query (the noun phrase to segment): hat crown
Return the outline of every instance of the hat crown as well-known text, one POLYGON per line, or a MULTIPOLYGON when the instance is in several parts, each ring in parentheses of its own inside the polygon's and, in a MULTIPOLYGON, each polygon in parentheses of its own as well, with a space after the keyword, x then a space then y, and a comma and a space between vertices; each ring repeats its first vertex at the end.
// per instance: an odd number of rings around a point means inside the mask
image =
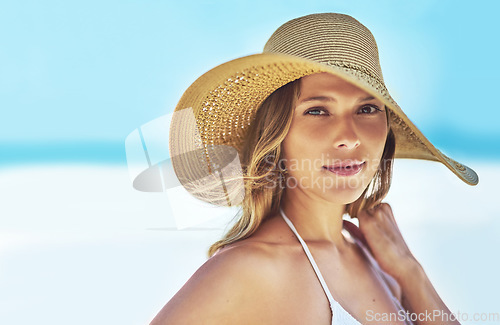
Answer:
POLYGON ((343 67, 361 71, 376 79, 379 83, 384 84, 379 58, 377 44, 371 32, 362 24, 351 16, 335 13, 310 14, 309 15, 290 20, 278 28, 272 35, 264 47, 264 53, 276 53, 292 55, 315 61, 323 64, 343 67))

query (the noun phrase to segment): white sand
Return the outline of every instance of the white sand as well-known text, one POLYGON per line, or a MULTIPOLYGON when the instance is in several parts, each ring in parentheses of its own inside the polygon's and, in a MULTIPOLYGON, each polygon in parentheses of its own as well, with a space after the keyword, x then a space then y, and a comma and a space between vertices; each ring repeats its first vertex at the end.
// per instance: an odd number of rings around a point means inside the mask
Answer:
MULTIPOLYGON (((207 247, 222 234, 223 229, 209 230, 200 228, 215 227, 228 219, 197 226, 197 230, 175 231, 175 219, 171 216, 166 193, 140 193, 132 188, 126 167, 92 166, 35 166, 0 170, 0 324, 146 324, 204 261, 207 247)), ((424 267, 439 293, 453 311, 468 312, 499 312, 497 294, 500 290, 497 274, 499 266, 496 250, 500 245, 500 210, 497 204, 497 185, 500 180, 500 164, 469 163, 480 175, 480 184, 473 188, 461 182, 443 166, 436 163, 405 160, 396 162, 393 187, 386 201, 390 203, 409 246, 424 267)))

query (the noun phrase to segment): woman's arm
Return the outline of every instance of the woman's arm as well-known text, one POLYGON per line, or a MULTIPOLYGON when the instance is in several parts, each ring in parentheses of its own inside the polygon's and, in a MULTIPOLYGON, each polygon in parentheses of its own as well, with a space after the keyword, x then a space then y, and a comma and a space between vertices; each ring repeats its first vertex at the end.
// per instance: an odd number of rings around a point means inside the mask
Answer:
POLYGON ((398 280, 402 289, 402 305, 410 312, 416 315, 412 317, 420 316, 416 324, 461 324, 454 317, 440 297, 429 280, 420 264, 415 260, 413 265, 409 266, 405 275, 398 280))
POLYGON ((372 209, 361 211, 358 216, 360 229, 373 255, 382 269, 397 280, 402 290, 402 304, 411 315, 406 315, 417 324, 437 324, 442 325, 461 324, 453 316, 432 285, 421 266, 411 253, 400 232, 393 215, 391 207, 385 202, 372 209))

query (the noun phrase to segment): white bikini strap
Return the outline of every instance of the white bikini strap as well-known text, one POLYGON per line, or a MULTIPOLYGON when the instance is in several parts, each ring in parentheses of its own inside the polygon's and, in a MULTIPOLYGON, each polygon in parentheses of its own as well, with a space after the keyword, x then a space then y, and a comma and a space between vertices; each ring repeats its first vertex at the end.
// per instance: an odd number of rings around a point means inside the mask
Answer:
POLYGON ((315 272, 328 299, 333 314, 333 308, 335 300, 331 294, 325 281, 312 255, 308 248, 307 244, 305 242, 301 237, 292 223, 285 214, 281 208, 280 209, 281 215, 290 228, 295 234, 302 246, 315 272))
POLYGON ((399 300, 394 295, 392 291, 387 283, 386 273, 382 270, 378 263, 371 254, 364 244, 357 238, 353 236, 349 234, 354 240, 361 249, 369 261, 371 266, 375 269, 375 273, 379 280, 382 285, 388 294, 392 299, 396 305, 400 310, 406 310, 402 306, 399 300))

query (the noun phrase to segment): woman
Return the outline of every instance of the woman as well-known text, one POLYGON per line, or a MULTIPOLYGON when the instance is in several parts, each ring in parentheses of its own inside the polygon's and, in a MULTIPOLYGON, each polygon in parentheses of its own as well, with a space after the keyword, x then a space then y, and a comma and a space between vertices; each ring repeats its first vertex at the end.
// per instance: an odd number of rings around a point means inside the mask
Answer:
POLYGON ((390 96, 384 84, 379 63, 376 43, 368 29, 350 16, 329 13, 309 15, 287 22, 273 34, 264 49, 264 53, 234 60, 213 69, 198 79, 184 94, 176 109, 177 117, 172 120, 170 144, 175 171, 181 183, 194 195, 208 202, 221 205, 241 204, 243 213, 226 236, 210 248, 210 258, 158 314, 151 324, 413 324, 458 324, 431 284, 402 238, 389 205, 381 202, 390 186, 393 157, 439 160, 469 185, 477 185, 477 175, 469 168, 445 156, 430 143, 410 121, 390 96), (359 227, 342 219, 345 213, 359 220, 359 227), (231 149, 237 150, 236 160, 231 149))

